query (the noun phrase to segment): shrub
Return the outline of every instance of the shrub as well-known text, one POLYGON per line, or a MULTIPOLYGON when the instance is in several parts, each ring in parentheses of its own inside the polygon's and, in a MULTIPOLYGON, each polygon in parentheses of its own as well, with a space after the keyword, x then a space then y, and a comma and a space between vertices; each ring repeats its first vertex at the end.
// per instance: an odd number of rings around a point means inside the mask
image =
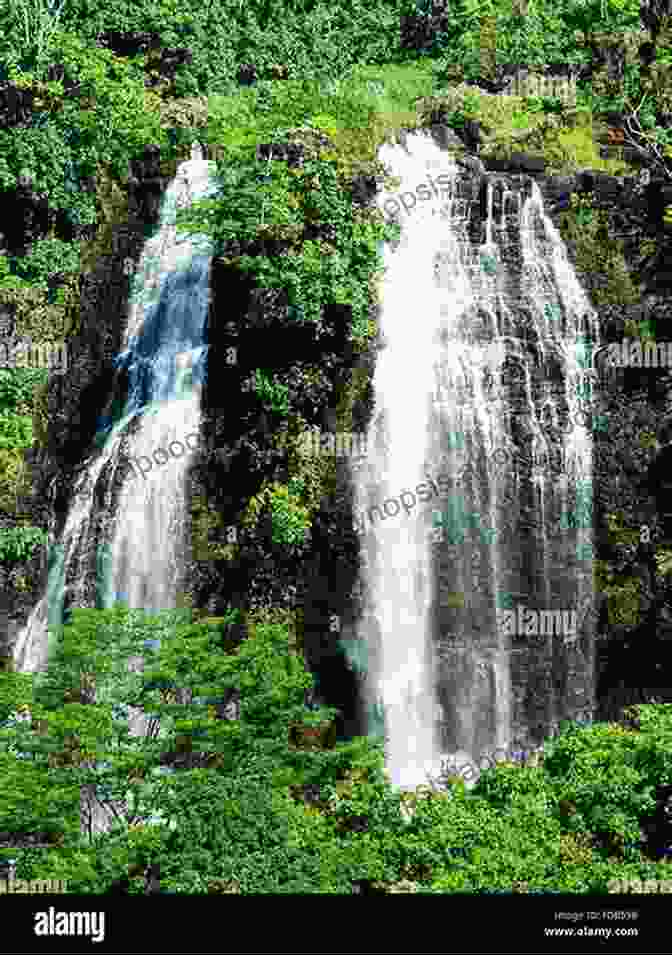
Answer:
POLYGON ((66 0, 9 0, 0 16, 0 25, 2 38, 0 42, 0 59, 26 70, 34 70, 36 75, 41 78, 44 74, 48 65, 53 45, 54 36, 58 28, 66 0))
POLYGON ((34 242, 27 255, 17 259, 12 263, 15 274, 32 284, 44 284, 49 277, 66 273, 77 273, 80 269, 79 244, 64 241, 54 238, 47 238, 34 242))
POLYGON ((28 492, 29 486, 26 480, 26 473, 22 449, 0 449, 0 510, 9 513, 15 512, 18 505, 18 498, 28 492))
MULTIPOLYGON (((670 718, 668 713, 643 718, 648 721, 647 732, 635 732, 614 724, 597 723, 589 727, 570 726, 548 746, 543 769, 549 776, 558 800, 571 808, 571 816, 564 816, 566 830, 573 833, 593 834, 598 840, 604 852, 629 860, 637 859, 641 823, 656 810, 656 787, 670 784, 672 780, 672 756, 669 748, 670 718)), ((564 817, 559 801, 554 812, 559 819, 564 817)))
POLYGON ((257 370, 255 374, 254 385, 255 390, 261 401, 268 405, 274 412, 285 415, 289 413, 289 406, 288 401, 289 387, 279 382, 274 381, 272 375, 266 374, 262 370, 257 370))
POLYGON ((0 449, 14 449, 30 447, 33 441, 32 430, 32 416, 18 415, 12 411, 0 412, 0 449))
POLYGON ((47 543, 47 534, 39 528, 25 526, 0 530, 0 561, 9 562, 25 561, 31 557, 36 547, 47 543))
POLYGON ((45 383, 48 379, 48 369, 17 368, 15 369, 0 369, 0 412, 17 412, 25 410, 31 407, 35 390, 40 385, 45 383))

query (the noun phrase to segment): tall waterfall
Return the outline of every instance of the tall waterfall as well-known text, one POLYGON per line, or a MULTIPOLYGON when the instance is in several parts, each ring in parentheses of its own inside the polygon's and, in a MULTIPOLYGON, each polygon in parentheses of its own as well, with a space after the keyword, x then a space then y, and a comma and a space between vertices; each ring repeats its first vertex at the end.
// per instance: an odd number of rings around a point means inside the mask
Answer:
MULTIPOLYGON (((594 649, 587 611, 592 600, 591 363, 585 357, 599 337, 597 318, 571 269, 559 234, 545 214, 538 185, 525 176, 475 178, 423 133, 414 133, 403 146, 382 146, 380 157, 401 185, 378 198, 387 215, 392 203, 403 231, 399 245, 384 249, 381 320, 382 344, 374 377, 375 407, 367 438, 368 459, 354 480, 361 542, 364 610, 357 628, 369 665, 364 687, 372 731, 385 731, 388 770, 396 786, 414 788, 458 755, 475 767, 484 753, 508 756, 516 745, 539 744, 565 718, 593 715, 594 649)), ((115 599, 148 611, 175 607, 182 587, 186 474, 200 425, 198 386, 204 367, 211 247, 206 237, 176 233, 176 210, 216 189, 211 165, 196 154, 180 167, 161 204, 160 227, 143 249, 129 316, 123 349, 117 360, 123 398, 119 419, 102 429, 98 448, 80 468, 63 532, 50 550, 48 587, 15 645, 15 661, 20 671, 41 671, 48 660, 47 632, 58 635, 66 605, 108 607, 115 599)))
POLYGON ((599 337, 598 321, 569 264, 560 236, 544 212, 539 186, 527 177, 489 175, 483 187, 424 133, 414 133, 401 145, 381 147, 379 157, 402 184, 378 197, 381 210, 398 218, 403 234, 397 248, 385 247, 381 318, 382 347, 374 377, 375 407, 367 438, 368 461, 355 480, 357 524, 361 537, 363 610, 358 637, 366 643, 369 668, 365 683, 370 731, 385 731, 388 772, 396 786, 414 788, 458 756, 477 771, 481 755, 509 756, 516 743, 537 744, 566 717, 590 716, 594 705, 593 648, 586 611, 592 600, 590 391, 593 377, 585 352, 599 337))
POLYGON ((204 332, 208 309, 211 244, 207 236, 177 232, 176 211, 215 192, 214 163, 205 161, 196 149, 190 160, 181 164, 163 199, 157 231, 146 241, 134 279, 123 349, 116 359, 121 392, 117 397, 118 420, 101 422, 97 450, 84 462, 74 485, 71 504, 60 539, 50 547, 48 590, 34 609, 15 646, 14 659, 20 672, 43 671, 63 621, 65 605, 90 606, 94 603, 91 582, 96 581, 95 605, 106 608, 119 599, 130 607, 154 612, 175 607, 180 593, 185 514, 185 478, 198 438, 200 418, 199 388, 205 364, 204 332))

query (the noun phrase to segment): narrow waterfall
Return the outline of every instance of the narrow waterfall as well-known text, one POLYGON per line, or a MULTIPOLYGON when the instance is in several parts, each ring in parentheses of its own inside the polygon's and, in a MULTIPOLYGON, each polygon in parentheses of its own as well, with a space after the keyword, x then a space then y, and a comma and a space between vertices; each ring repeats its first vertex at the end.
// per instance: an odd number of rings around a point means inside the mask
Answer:
POLYGON ((382 147, 378 157, 402 183, 379 197, 381 211, 398 219, 403 234, 397 248, 385 248, 381 317, 382 348, 374 376, 375 407, 367 438, 368 460, 354 481, 361 539, 363 608, 358 637, 366 643, 369 668, 364 687, 371 732, 385 732, 387 769, 395 785, 411 789, 459 758, 477 773, 481 755, 511 756, 513 746, 539 744, 566 717, 590 716, 594 705, 593 646, 586 611, 592 599, 592 524, 590 403, 593 373, 585 353, 598 338, 598 319, 568 262, 561 238, 545 214, 538 186, 526 176, 487 176, 481 184, 423 133, 414 133, 402 145, 382 147))
POLYGON ((206 162, 195 148, 189 161, 181 163, 162 201, 158 228, 145 244, 134 278, 124 346, 116 361, 119 382, 125 383, 115 403, 120 412, 117 421, 101 421, 96 449, 84 463, 74 485, 71 504, 60 539, 50 547, 48 589, 33 611, 15 646, 14 657, 18 671, 43 672, 69 605, 108 607, 118 600, 130 607, 154 612, 175 607, 180 593, 185 514, 185 477, 198 440, 200 417, 199 386, 203 377, 206 354, 204 335, 208 309, 211 244, 207 236, 177 232, 176 211, 216 191, 215 163, 206 162))
MULTIPOLYGON (((432 252, 440 243, 441 225, 430 207, 406 222, 401 247, 395 252, 384 249, 386 274, 383 283, 382 335, 386 344, 378 358, 374 379, 376 407, 367 438, 369 453, 366 478, 357 487, 357 506, 379 520, 364 539, 372 615, 368 620, 379 636, 378 642, 367 634, 371 684, 366 693, 370 709, 382 708, 388 742, 388 766, 393 783, 412 789, 437 769, 438 745, 434 731, 434 697, 430 637, 433 584, 429 571, 431 555, 426 510, 417 510, 404 521, 406 493, 422 482, 429 467, 432 370, 435 351, 433 318, 437 305, 432 252)), ((380 155, 406 183, 417 171, 417 162, 411 155, 383 146, 380 155)))

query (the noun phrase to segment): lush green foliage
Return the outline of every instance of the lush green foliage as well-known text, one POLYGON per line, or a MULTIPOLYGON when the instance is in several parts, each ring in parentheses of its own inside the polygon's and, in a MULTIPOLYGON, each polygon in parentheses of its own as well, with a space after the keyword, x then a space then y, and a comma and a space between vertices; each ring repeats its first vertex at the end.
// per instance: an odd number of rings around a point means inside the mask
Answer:
POLYGON ((19 526, 0 530, 0 561, 6 561, 13 562, 24 561, 32 556, 37 547, 46 543, 47 537, 45 532, 38 528, 26 526, 19 526))
POLYGON ((19 276, 32 284, 38 284, 43 282, 49 277, 63 273, 76 273, 80 271, 79 251, 77 245, 54 238, 49 238, 35 242, 27 255, 16 259, 13 264, 13 271, 19 276))
MULTIPOLYGON (((159 860, 164 887, 177 892, 319 892, 350 893, 353 880, 412 881, 424 892, 509 892, 517 881, 542 892, 604 892, 611 877, 664 875, 664 866, 642 855, 639 830, 655 809, 656 788, 671 784, 669 708, 643 708, 638 733, 602 723, 589 728, 567 727, 548 747, 543 769, 501 766, 484 774, 472 794, 457 784, 445 793, 414 797, 412 819, 402 813, 402 798, 384 780, 381 744, 362 738, 330 749, 303 750, 289 745, 290 727, 330 721, 334 710, 307 711, 303 698, 312 681, 285 625, 272 619, 252 625, 246 641, 234 648, 225 634, 237 611, 217 625, 179 611, 156 617, 119 609, 78 611, 53 637, 54 649, 46 676, 0 675, 0 830, 47 830, 62 836, 62 847, 46 851, 8 851, 19 858, 19 876, 67 877, 72 891, 101 892, 132 865, 159 860), (93 786, 101 799, 127 801, 118 826, 88 844, 79 837, 80 787, 93 786), (240 719, 216 720, 213 707, 235 689, 242 693, 240 719), (309 809, 288 789, 305 783, 320 786, 320 803, 309 809), (129 733, 130 706, 152 719, 143 738, 129 733), (177 770, 177 758, 197 748, 208 768, 177 770), (22 704, 31 707, 32 724, 9 719, 22 704), (129 672, 126 661, 136 654, 146 659, 143 673, 129 672), (95 702, 83 703, 74 692, 94 687, 95 702)), ((523 18, 508 0, 456 0, 448 5, 446 29, 433 37, 430 62, 400 48, 400 15, 430 16, 429 2, 352 0, 348 5, 306 0, 200 3, 182 0, 55 0, 12 0, 0 10, 0 73, 39 95, 29 125, 0 132, 0 190, 27 183, 78 226, 107 218, 83 182, 95 175, 100 199, 108 172, 123 182, 130 162, 151 142, 173 159, 193 134, 191 120, 175 131, 165 115, 190 115, 179 97, 202 97, 198 134, 217 154, 221 192, 190 210, 180 220, 210 233, 234 265, 258 286, 286 292, 289 322, 322 326, 327 306, 348 307, 350 340, 366 341, 371 331, 372 279, 380 267, 380 242, 397 234, 353 204, 352 177, 372 170, 376 149, 386 133, 419 123, 414 101, 459 79, 491 74, 498 64, 586 63, 590 36, 636 30, 640 7, 631 0, 541 2, 523 18), (175 82, 150 93, 144 75, 156 53, 120 58, 95 45, 102 30, 157 32, 160 46, 190 47, 194 60, 178 69, 175 82), (303 165, 255 158, 258 144, 301 138, 307 143, 303 165), (258 80, 251 89, 238 89, 235 76, 241 64, 255 64, 258 80), (45 79, 49 63, 61 63, 76 91, 45 79), (283 243, 280 254, 261 254, 266 240, 283 243)), ((660 164, 672 142, 658 117, 669 96, 670 44, 662 37, 649 81, 631 62, 616 89, 603 80, 580 92, 581 124, 558 131, 546 154, 560 164, 595 166, 592 116, 611 107, 630 113, 660 164)), ((267 484, 249 503, 248 517, 284 550, 304 547, 311 520, 307 486, 292 478, 267 484)), ((16 451, 33 440, 25 406, 47 372, 23 369, 0 374, 0 467, 17 470, 16 451)), ((80 273, 79 246, 49 235, 15 262, 0 255, 1 289, 44 288, 49 276, 80 273)), ((252 371, 250 384, 267 410, 286 417, 291 411, 291 385, 268 369, 252 371)), ((47 537, 37 528, 20 527, 0 532, 0 561, 25 561, 47 537)), ((516 132, 564 115, 559 102, 527 98, 509 119, 516 132)), ((469 118, 488 119, 484 99, 467 91, 447 118, 458 129, 469 118)), ((584 199, 572 224, 588 240, 602 223, 584 199)), ((1 493, 12 496, 13 470, 1 493)))
MULTIPOLYGON (((157 617, 117 608, 107 611, 74 611, 43 677, 0 673, 0 764, 0 829, 60 833, 60 846, 47 850, 13 850, 20 877, 56 876, 66 878, 72 891, 101 892, 131 868, 158 861, 163 888, 174 892, 349 893, 355 880, 379 881, 387 887, 408 879, 422 892, 511 892, 517 883, 537 892, 604 892, 610 878, 663 878, 664 866, 644 858, 633 848, 640 826, 653 810, 652 787, 670 782, 670 707, 641 707, 638 732, 601 724, 581 729, 570 724, 548 745, 542 769, 502 765, 484 773, 471 794, 459 783, 444 793, 430 791, 403 798, 386 783, 380 745, 362 739, 327 750, 303 750, 290 747, 288 733, 292 724, 331 718, 327 708, 311 719, 303 695, 312 682, 300 657, 291 648, 286 627, 269 617, 251 625, 247 639, 223 652, 223 628, 238 617, 233 611, 217 623, 193 620, 189 611, 167 612, 157 617), (93 783, 101 800, 126 799, 126 810, 111 831, 86 844, 76 833, 80 786, 93 783), (212 704, 233 687, 242 695, 239 720, 213 720, 212 704), (177 770, 167 756, 196 750, 215 760, 211 768, 177 770), (144 737, 129 735, 128 705, 156 718, 144 737), (304 783, 319 785, 319 804, 310 810, 286 789, 304 783), (141 653, 145 659, 143 672, 129 672, 127 658, 141 653), (81 703, 75 698, 84 688, 95 689, 95 702, 81 703), (605 833, 622 836, 626 843, 604 844, 605 833), (27 705, 31 720, 15 719, 27 705)), ((139 880, 130 892, 143 891, 139 880)))
POLYGON ((271 377, 260 370, 257 370, 255 377, 255 390, 259 396, 262 402, 269 405, 272 410, 281 414, 287 414, 289 410, 288 399, 288 387, 279 382, 274 382, 271 377))
MULTIPOLYGON (((603 30, 618 32, 638 29, 639 5, 631 0, 585 3, 574 0, 558 4, 540 3, 529 9, 524 16, 520 15, 519 4, 492 0, 458 0, 448 5, 445 14, 446 28, 433 34, 431 53, 446 57, 445 66, 448 73, 460 68, 467 79, 489 73, 495 64, 511 64, 533 66, 558 63, 578 64, 587 62, 587 55, 578 42, 576 33, 603 30), (492 46, 492 56, 488 55, 488 46, 492 46)), ((431 1, 412 5, 421 16, 430 16, 431 1)))
POLYGON ((657 788, 672 783, 672 756, 669 721, 672 705, 664 705, 645 718, 649 725, 650 733, 629 731, 615 724, 599 724, 586 729, 571 728, 550 747, 545 762, 545 770, 552 777, 554 789, 573 804, 574 810, 570 825, 571 831, 594 834, 612 852, 620 848, 627 859, 638 859, 637 843, 640 837, 640 821, 654 812, 657 788))
POLYGON ((93 0, 67 0, 62 24, 92 43, 99 32, 108 30, 157 33, 161 47, 190 47, 194 60, 179 69, 175 85, 176 96, 191 95, 197 91, 228 92, 234 87, 237 67, 242 63, 254 63, 261 78, 270 79, 279 65, 286 67, 291 76, 317 74, 337 76, 355 62, 387 62, 399 55, 399 0, 354 0, 346 6, 319 2, 275 2, 241 3, 237 0, 223 0, 215 5, 206 5, 190 0, 141 1, 117 0, 102 7, 93 0))
POLYGON ((35 388, 48 380, 48 369, 15 368, 15 369, 0 369, 0 412, 14 412, 31 406, 35 388))
POLYGON ((336 153, 323 151, 309 156, 298 169, 290 169, 284 160, 259 161, 255 156, 256 143, 284 138, 291 126, 313 129, 313 137, 326 128, 332 135, 356 122, 370 126, 376 121, 373 103, 356 97, 346 87, 331 95, 323 86, 307 82, 260 86, 239 101, 235 118, 221 102, 221 119, 217 116, 209 132, 226 148, 226 159, 217 166, 222 189, 216 198, 195 204, 177 219, 184 226, 208 231, 221 246, 233 238, 243 242, 270 238, 286 240, 289 247, 284 255, 240 255, 236 267, 253 276, 258 287, 286 290, 291 321, 312 322, 321 327, 324 309, 327 304, 349 305, 352 310, 352 337, 366 337, 371 303, 370 277, 380 265, 378 246, 392 227, 358 217, 336 153), (307 238, 305 233, 317 228, 320 238, 307 238))
POLYGON ((32 416, 20 415, 10 411, 0 412, 0 449, 10 449, 28 447, 32 446, 32 416))
POLYGON ((0 12, 0 34, 2 38, 0 52, 6 64, 25 69, 34 69, 38 75, 43 76, 50 61, 54 35, 58 27, 63 10, 65 0, 8 0, 0 12))

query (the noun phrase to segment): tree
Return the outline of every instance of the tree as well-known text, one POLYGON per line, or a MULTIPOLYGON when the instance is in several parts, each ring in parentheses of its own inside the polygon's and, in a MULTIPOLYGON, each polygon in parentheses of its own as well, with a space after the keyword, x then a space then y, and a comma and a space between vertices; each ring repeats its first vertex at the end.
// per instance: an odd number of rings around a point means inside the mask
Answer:
MULTIPOLYGON (((186 782, 178 792, 190 793, 177 817, 207 798, 208 790, 221 785, 214 779, 238 780, 253 765, 268 785, 269 833, 274 829, 272 793, 287 793, 287 785, 306 778, 331 780, 350 761, 353 745, 344 744, 330 752, 301 751, 290 747, 290 726, 316 714, 305 707, 305 690, 313 683, 301 658, 291 648, 286 627, 271 617, 250 627, 250 636, 230 654, 221 651, 222 632, 240 616, 233 611, 217 622, 194 619, 189 609, 152 616, 118 607, 108 610, 74 609, 42 680, 23 674, 0 674, 0 716, 6 716, 23 704, 29 706, 32 722, 7 725, 0 733, 0 759, 12 770, 0 791, 0 820, 5 829, 42 828, 45 823, 66 834, 70 848, 88 846, 97 858, 108 851, 115 862, 95 882, 117 879, 132 854, 135 863, 157 862, 157 852, 181 821, 175 819, 177 779, 193 780, 196 791, 186 782), (221 706, 234 690, 240 693, 240 720, 221 719, 221 706)), ((316 716, 328 721, 336 711, 324 707, 316 716)), ((253 804, 248 793, 240 797, 250 811, 253 804)), ((206 854, 201 869, 216 865, 206 854)), ((195 843, 196 857, 205 848, 195 843)), ((213 840, 204 830, 202 840, 213 840)))

